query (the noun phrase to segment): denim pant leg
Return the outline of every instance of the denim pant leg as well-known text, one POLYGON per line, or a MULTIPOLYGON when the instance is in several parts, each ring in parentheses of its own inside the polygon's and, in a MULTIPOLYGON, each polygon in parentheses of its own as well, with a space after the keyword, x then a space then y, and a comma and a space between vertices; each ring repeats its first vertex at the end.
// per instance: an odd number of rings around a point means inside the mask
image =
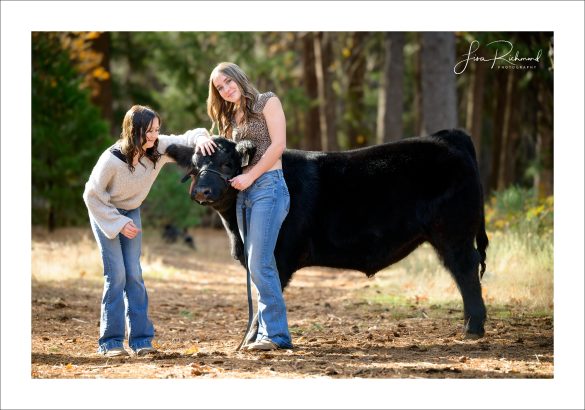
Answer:
MULTIPOLYGON (((93 220, 91 220, 92 229, 101 253, 104 270, 104 286, 101 305, 100 334, 98 351, 103 352, 116 347, 122 347, 125 334, 126 316, 129 320, 129 346, 134 349, 145 346, 150 346, 154 333, 153 325, 147 315, 148 299, 142 278, 139 260, 141 249, 141 233, 131 240, 120 234, 113 239, 108 239, 93 220)), ((131 211, 120 210, 121 213, 131 218, 137 226, 141 227, 140 213, 138 209, 131 211)))
POLYGON ((280 228, 288 212, 290 200, 281 170, 267 172, 258 178, 252 186, 238 195, 238 203, 237 214, 240 233, 243 237, 241 209, 242 202, 246 205, 247 229, 246 247, 248 254, 248 262, 253 282, 258 291, 258 312, 259 326, 257 340, 269 339, 281 347, 292 347, 291 339, 288 327, 286 308, 276 263, 274 251, 280 228))
POLYGON ((121 245, 118 237, 111 239, 107 238, 99 228, 94 220, 90 219, 92 229, 100 250, 104 271, 104 284, 101 305, 100 330, 98 344, 98 352, 104 352, 113 348, 122 347, 125 336, 125 299, 124 290, 126 278, 121 245))
MULTIPOLYGON (((143 347, 151 347, 152 340, 154 336, 154 327, 148 315, 148 297, 146 288, 143 280, 140 262, 142 237, 141 231, 135 238, 129 239, 123 235, 119 235, 122 251, 126 275, 125 290, 127 301, 127 310, 129 341, 129 345, 132 350, 136 350, 143 347)), ((142 230, 140 208, 125 212, 125 215, 133 220, 134 224, 142 230)))

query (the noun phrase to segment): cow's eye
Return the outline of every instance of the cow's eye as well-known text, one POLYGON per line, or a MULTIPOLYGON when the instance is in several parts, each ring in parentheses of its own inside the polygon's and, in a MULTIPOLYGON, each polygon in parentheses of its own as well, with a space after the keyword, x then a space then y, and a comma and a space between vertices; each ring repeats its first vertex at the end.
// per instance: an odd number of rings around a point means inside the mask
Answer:
POLYGON ((222 167, 225 171, 230 171, 234 168, 233 167, 231 164, 227 163, 225 164, 223 164, 222 167))

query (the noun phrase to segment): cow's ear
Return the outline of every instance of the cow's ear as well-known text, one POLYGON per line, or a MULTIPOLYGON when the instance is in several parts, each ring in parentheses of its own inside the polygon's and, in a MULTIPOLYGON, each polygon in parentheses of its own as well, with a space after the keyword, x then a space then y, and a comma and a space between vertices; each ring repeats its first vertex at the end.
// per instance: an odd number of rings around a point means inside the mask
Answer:
POLYGON ((236 151, 237 151, 241 158, 241 166, 244 167, 248 165, 250 161, 254 156, 256 151, 256 146, 252 142, 248 140, 244 140, 237 143, 236 147, 236 151))
POLYGON ((193 162, 194 148, 186 146, 174 144, 170 144, 166 151, 166 154, 176 161, 178 165, 184 168, 190 168, 194 166, 193 162))

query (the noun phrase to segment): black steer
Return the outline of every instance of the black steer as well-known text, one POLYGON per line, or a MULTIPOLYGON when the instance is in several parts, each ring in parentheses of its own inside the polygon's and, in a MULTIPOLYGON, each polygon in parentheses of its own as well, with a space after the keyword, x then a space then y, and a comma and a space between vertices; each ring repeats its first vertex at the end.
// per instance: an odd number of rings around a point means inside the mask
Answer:
MULTIPOLYGON (((396 142, 343 152, 316 152, 286 150, 282 157, 284 175, 291 197, 290 211, 281 228, 275 252, 282 288, 286 287, 295 271, 306 266, 323 266, 363 271, 368 276, 404 258, 425 241, 432 245, 456 282, 463 299, 466 336, 472 338, 483 337, 486 311, 481 292, 480 277, 484 271, 488 239, 485 231, 483 197, 474 148, 469 135, 457 130, 444 130, 430 136, 404 139, 396 142)), ((182 146, 169 146, 167 153, 176 159, 179 165, 187 167, 192 178, 190 197, 201 204, 210 206, 219 213, 230 238, 232 255, 244 265, 243 248, 236 221, 236 191, 226 181, 241 172, 242 163, 253 156, 255 148, 249 143, 236 143, 222 138, 214 138, 219 147, 212 156, 194 155, 194 149, 182 146)))

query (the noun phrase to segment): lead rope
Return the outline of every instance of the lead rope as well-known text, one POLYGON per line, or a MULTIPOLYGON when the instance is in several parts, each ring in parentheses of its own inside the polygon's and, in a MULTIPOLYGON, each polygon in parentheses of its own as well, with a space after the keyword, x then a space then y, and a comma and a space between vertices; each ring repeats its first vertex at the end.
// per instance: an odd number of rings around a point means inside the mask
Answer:
POLYGON ((254 312, 253 307, 251 292, 251 275, 248 262, 248 258, 246 245, 247 233, 247 227, 246 208, 245 204, 242 204, 242 210, 243 232, 243 245, 244 259, 246 267, 247 275, 247 288, 248 310, 249 317, 246 331, 242 340, 236 350, 239 351, 243 346, 246 340, 252 324, 254 312))

